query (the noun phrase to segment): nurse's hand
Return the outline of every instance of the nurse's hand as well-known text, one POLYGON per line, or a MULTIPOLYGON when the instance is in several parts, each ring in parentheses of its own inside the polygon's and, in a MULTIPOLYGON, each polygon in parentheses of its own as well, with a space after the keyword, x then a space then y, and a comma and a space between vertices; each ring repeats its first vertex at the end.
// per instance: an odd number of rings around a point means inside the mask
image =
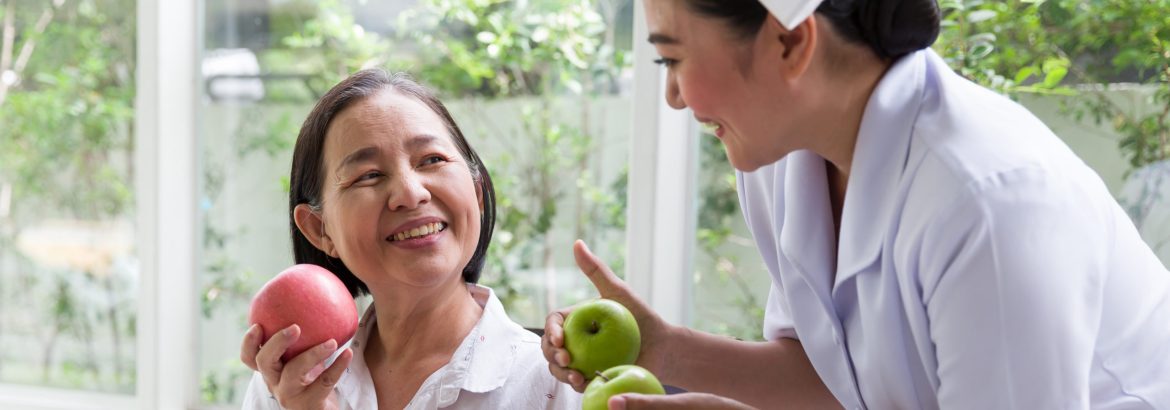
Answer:
POLYGON ((686 393, 671 395, 656 395, 624 394, 611 397, 608 403, 609 410, 646 410, 669 409, 693 409, 716 410, 738 410, 753 409, 755 408, 731 399, 704 393, 686 393))
MULTIPOLYGON (((670 356, 668 346, 672 338, 665 335, 676 330, 650 309, 648 305, 634 294, 627 284, 616 276, 609 267, 592 254, 583 241, 578 240, 574 244, 574 255, 577 264, 597 289, 601 297, 619 302, 631 311, 638 324, 641 335, 641 349, 636 363, 653 373, 661 380, 669 379, 669 375, 663 365, 669 362, 666 358, 670 356)), ((571 358, 568 351, 564 349, 563 322, 573 307, 558 310, 548 315, 546 319, 545 333, 542 338, 542 349, 552 375, 561 382, 568 384, 579 392, 583 392, 586 384, 580 372, 566 368, 571 358)))
POLYGON ((332 390, 352 360, 353 352, 348 348, 339 354, 330 367, 326 368, 323 362, 335 352, 338 346, 336 341, 331 340, 309 349, 287 362, 282 362, 281 357, 290 345, 300 337, 301 333, 299 326, 293 325, 275 334, 261 347, 260 343, 261 333, 258 325, 253 325, 245 335, 241 349, 241 360, 248 367, 261 373, 266 384, 274 399, 285 409, 293 410, 306 409, 338 409, 338 404, 332 390))

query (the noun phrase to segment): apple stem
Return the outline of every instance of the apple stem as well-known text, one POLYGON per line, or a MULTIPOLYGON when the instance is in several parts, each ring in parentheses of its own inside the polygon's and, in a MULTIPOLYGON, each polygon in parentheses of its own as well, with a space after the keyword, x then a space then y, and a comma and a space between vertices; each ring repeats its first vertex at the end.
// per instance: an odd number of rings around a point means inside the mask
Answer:
POLYGON ((606 377, 599 371, 595 371, 596 376, 602 379, 603 381, 607 382, 611 381, 606 377))

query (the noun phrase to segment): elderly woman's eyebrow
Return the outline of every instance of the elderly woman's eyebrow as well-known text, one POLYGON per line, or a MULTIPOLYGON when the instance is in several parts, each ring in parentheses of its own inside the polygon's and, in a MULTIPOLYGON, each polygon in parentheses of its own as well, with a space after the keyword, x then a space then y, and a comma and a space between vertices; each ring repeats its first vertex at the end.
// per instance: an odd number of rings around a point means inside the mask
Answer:
POLYGON ((350 165, 370 160, 378 155, 378 148, 373 146, 368 146, 352 152, 345 157, 343 159, 335 170, 337 173, 341 170, 350 165))
MULTIPOLYGON (((371 160, 379 155, 379 149, 374 146, 368 146, 352 152, 342 159, 335 171, 338 173, 344 168, 353 164, 371 160)), ((431 145, 438 144, 441 138, 437 136, 429 134, 418 134, 411 137, 405 144, 406 150, 409 152, 415 151, 431 145)))
POLYGON ((405 145, 408 152, 417 150, 433 144, 439 143, 442 140, 437 136, 429 134, 416 134, 407 141, 405 145))

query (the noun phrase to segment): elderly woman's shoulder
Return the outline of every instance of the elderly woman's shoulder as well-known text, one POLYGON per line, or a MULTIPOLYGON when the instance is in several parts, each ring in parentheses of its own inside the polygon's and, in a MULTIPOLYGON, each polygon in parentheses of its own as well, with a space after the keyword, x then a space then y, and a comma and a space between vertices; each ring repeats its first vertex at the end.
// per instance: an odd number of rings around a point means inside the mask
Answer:
POLYGON ((513 321, 509 327, 509 332, 514 341, 514 358, 512 364, 512 370, 508 378, 508 385, 522 388, 526 390, 528 408, 563 409, 580 409, 581 394, 573 390, 569 385, 561 383, 554 378, 549 371, 548 364, 541 349, 541 338, 534 331, 524 328, 513 321))

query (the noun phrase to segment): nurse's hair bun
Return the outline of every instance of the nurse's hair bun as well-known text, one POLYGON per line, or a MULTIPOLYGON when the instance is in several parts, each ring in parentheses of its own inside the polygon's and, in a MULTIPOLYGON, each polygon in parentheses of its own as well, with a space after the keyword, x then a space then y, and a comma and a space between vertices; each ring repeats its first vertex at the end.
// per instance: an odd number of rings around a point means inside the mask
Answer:
POLYGON ((931 46, 939 35, 941 14, 937 0, 825 0, 817 9, 817 15, 828 19, 837 32, 847 39, 857 43, 866 44, 882 59, 896 59, 908 54, 931 46))

